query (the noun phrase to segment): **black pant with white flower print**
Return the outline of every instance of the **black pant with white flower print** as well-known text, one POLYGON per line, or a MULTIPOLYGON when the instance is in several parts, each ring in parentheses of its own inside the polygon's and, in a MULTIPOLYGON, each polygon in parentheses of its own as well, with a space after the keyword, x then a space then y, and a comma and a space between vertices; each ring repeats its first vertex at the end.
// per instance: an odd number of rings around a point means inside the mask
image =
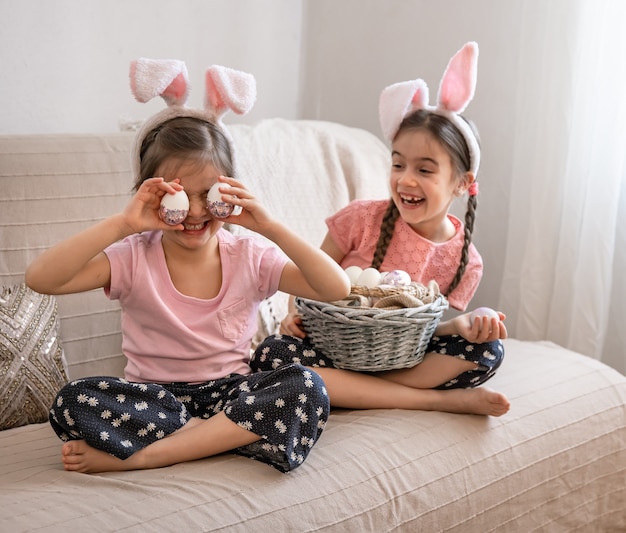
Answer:
POLYGON ((322 432, 330 410, 329 401, 323 381, 314 371, 297 364, 286 364, 275 370, 247 375, 234 375, 200 384, 175 383, 163 384, 134 383, 116 377, 92 377, 73 381, 64 386, 56 397, 50 412, 50 423, 61 440, 83 439, 92 447, 105 451, 121 459, 129 458, 133 453, 181 428, 191 417, 208 418, 223 411, 229 419, 261 437, 260 441, 231 451, 237 454, 253 458, 268 464, 283 472, 288 472, 303 463, 322 432))
MULTIPOLYGON (((457 335, 448 336, 433 336, 427 348, 426 353, 437 353, 459 358, 476 363, 477 368, 463 373, 451 380, 435 388, 438 389, 467 388, 473 388, 482 384, 492 377, 502 362, 504 355, 504 348, 501 340, 479 344, 472 344, 462 337, 457 335)), ((252 357, 251 366, 255 371, 266 371, 291 362, 315 368, 324 367, 334 368, 334 363, 330 358, 312 345, 308 337, 304 339, 283 335, 273 335, 263 340, 257 347, 252 357)))

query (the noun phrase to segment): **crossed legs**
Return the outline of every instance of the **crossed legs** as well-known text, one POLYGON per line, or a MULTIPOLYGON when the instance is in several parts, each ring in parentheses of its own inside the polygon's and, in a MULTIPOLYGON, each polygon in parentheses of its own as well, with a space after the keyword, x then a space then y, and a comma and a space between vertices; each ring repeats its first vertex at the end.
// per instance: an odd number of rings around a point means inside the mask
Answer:
POLYGON ((261 438, 257 435, 242 428, 227 418, 223 412, 208 419, 192 418, 189 422, 175 432, 160 440, 156 441, 123 460, 103 451, 93 448, 84 440, 71 440, 62 445, 62 460, 65 470, 89 473, 108 471, 121 471, 165 467, 182 462, 190 461, 226 452, 253 443, 261 438))

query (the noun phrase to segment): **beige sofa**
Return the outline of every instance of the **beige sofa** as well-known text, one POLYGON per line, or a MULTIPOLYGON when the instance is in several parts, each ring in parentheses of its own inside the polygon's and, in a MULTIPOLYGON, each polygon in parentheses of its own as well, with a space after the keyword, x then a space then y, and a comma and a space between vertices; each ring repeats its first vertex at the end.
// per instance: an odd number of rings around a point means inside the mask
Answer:
MULTIPOLYGON (((64 472, 59 459, 60 442, 46 423, 30 423, 0 432, 0 532, 113 531, 217 531, 240 532, 367 531, 549 532, 572 531, 626 531, 626 378, 602 363, 547 342, 525 342, 507 339, 505 363, 489 385, 506 393, 513 403, 510 412, 501 418, 394 410, 334 411, 320 440, 303 466, 285 475, 263 464, 230 454, 156 470, 92 475, 64 472)), ((132 134, 0 136, 0 276, 6 301, 9 288, 22 281, 24 268, 33 257, 50 244, 118 210, 126 203, 131 187, 129 152, 132 134)), ((250 126, 230 126, 237 145, 239 173, 275 214, 317 246, 325 233, 324 218, 356 197, 387 197, 388 149, 371 133, 330 123, 273 119, 250 126)), ((60 341, 56 355, 64 355, 70 377, 123 373, 118 307, 97 290, 84 295, 59 297, 60 341)), ((47 369, 33 364, 34 372, 27 372, 28 395, 15 387, 3 396, 0 413, 18 405, 17 413, 27 413, 41 392, 33 383, 40 383, 47 369)), ((285 307, 284 295, 278 295, 262 307, 258 338, 273 330, 285 307)), ((29 361, 4 339, 0 380, 6 392, 17 365, 29 361)), ((52 342, 33 344, 50 355, 52 342)))

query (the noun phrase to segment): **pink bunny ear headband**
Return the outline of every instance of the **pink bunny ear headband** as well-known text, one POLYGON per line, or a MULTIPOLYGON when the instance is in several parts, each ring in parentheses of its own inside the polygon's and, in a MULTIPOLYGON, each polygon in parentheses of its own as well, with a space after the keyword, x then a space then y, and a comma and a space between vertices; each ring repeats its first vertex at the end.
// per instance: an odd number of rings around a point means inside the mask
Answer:
MULTIPOLYGON (((478 46, 476 42, 468 42, 451 58, 440 82, 436 106, 430 106, 428 88, 423 80, 419 79, 397 83, 386 87, 381 94, 379 105, 380 121, 384 136, 388 141, 392 141, 398 130, 401 122, 409 114, 419 109, 424 109, 445 117, 451 121, 463 135, 470 153, 470 169, 476 177, 480 164, 480 149, 477 138, 469 125, 460 115, 473 98, 476 83, 478 46)), ((469 190, 470 194, 477 194, 477 185, 475 180, 469 190)))
POLYGON ((168 107, 152 116, 142 125, 135 138, 132 155, 133 169, 135 175, 139 175, 140 153, 142 144, 148 133, 167 120, 177 117, 193 117, 215 123, 232 144, 232 137, 220 119, 229 110, 241 115, 247 113, 256 101, 256 80, 251 74, 216 65, 208 67, 205 78, 206 89, 203 109, 192 109, 185 106, 188 97, 189 87, 188 73, 185 63, 179 60, 164 60, 140 58, 130 63, 130 77, 131 91, 138 102, 145 103, 157 96, 161 96, 168 107))

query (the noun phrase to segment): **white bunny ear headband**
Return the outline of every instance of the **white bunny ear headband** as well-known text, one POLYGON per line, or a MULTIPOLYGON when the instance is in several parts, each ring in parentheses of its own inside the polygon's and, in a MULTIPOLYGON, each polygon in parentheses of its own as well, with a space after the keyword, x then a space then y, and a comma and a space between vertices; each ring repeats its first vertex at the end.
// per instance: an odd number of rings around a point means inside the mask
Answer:
POLYGON ((250 74, 214 64, 207 69, 205 78, 206 88, 204 103, 204 109, 193 109, 185 106, 189 91, 188 73, 185 63, 179 60, 165 60, 141 58, 131 62, 130 71, 131 91, 138 102, 145 103, 157 96, 161 96, 167 105, 165 109, 152 116, 142 125, 135 138, 132 155, 133 169, 136 177, 139 173, 141 145, 148 133, 167 120, 177 117, 193 117, 214 123, 225 135, 232 145, 232 137, 220 119, 229 110, 241 115, 247 113, 256 101, 256 82, 254 77, 250 74))
POLYGON ((419 109, 424 109, 445 117, 451 121, 463 135, 470 153, 470 170, 476 177, 480 164, 480 149, 477 138, 469 125, 460 115, 472 99, 474 95, 477 71, 478 45, 474 42, 468 42, 451 58, 442 77, 439 88, 436 106, 428 105, 429 96, 427 84, 421 79, 397 83, 386 87, 381 94, 379 105, 379 111, 380 121, 384 136, 388 141, 392 141, 397 132, 402 121, 406 116, 419 109))

